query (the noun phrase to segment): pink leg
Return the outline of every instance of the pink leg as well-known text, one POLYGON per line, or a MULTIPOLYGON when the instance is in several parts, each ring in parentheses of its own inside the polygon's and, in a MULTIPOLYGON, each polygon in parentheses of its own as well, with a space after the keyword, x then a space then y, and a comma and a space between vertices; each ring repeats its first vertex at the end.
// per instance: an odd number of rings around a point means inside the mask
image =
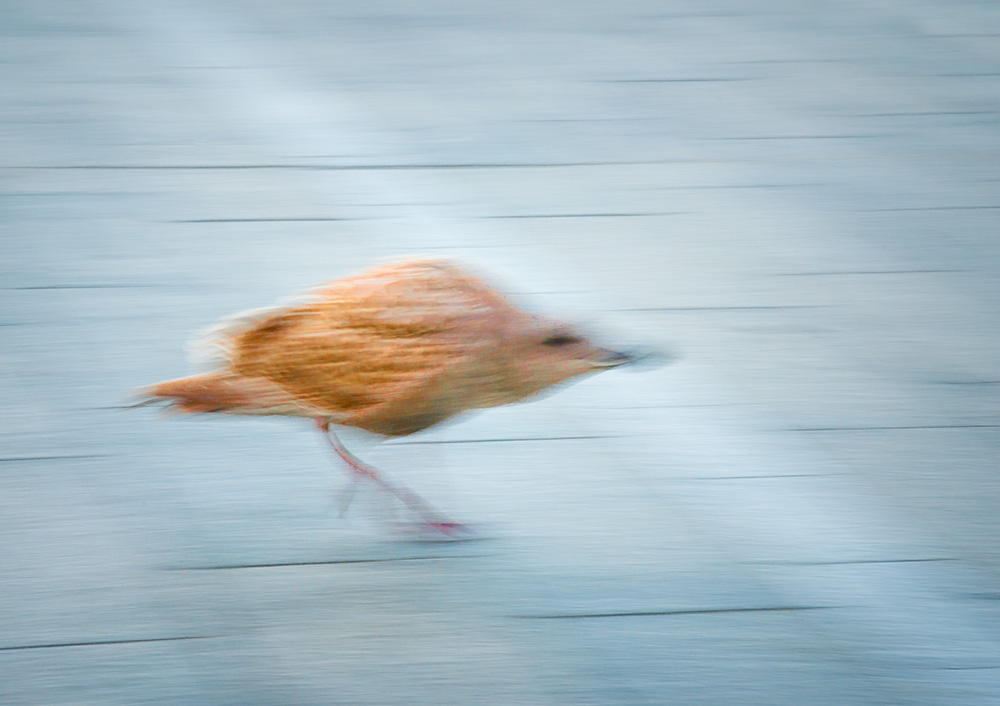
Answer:
MULTIPOLYGON (((406 487, 389 481, 382 477, 378 469, 360 460, 346 448, 337 436, 330 428, 326 419, 316 418, 316 426, 325 433, 325 437, 339 457, 350 467, 357 477, 367 478, 394 495, 408 507, 420 516, 427 525, 447 535, 467 530, 464 525, 446 520, 442 515, 421 497, 406 487)), ((347 511, 345 502, 343 510, 347 511)), ((347 503, 351 502, 349 496, 347 503)))

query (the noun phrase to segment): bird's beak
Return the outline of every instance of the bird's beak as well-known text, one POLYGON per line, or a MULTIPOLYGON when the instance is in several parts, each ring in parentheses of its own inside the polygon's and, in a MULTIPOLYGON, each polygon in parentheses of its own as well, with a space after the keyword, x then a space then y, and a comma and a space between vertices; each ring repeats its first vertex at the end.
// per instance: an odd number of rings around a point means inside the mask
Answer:
POLYGON ((657 366, 669 361, 674 356, 650 350, 617 351, 599 348, 595 348, 596 354, 591 362, 594 367, 600 369, 605 369, 641 363, 647 365, 657 366))
POLYGON ((617 367, 631 363, 635 361, 636 357, 634 353, 623 351, 616 351, 598 348, 595 351, 597 355, 591 361, 594 367, 603 369, 617 367))

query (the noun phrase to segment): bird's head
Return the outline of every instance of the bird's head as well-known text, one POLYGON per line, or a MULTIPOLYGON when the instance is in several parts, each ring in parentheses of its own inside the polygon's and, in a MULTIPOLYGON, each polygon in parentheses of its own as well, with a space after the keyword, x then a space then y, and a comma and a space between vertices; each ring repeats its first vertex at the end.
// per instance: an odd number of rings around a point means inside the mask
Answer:
POLYGON ((524 317, 516 325, 508 327, 505 342, 506 351, 512 374, 523 394, 530 394, 579 376, 633 363, 645 357, 643 354, 610 349, 597 345, 574 326, 551 318, 533 315, 524 317))

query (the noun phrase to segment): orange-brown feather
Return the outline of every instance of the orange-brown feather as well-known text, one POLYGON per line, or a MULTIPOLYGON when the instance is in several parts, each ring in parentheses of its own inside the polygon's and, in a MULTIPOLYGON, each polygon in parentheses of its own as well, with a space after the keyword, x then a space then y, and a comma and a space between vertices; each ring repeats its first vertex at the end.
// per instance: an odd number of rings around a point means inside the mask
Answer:
POLYGON ((388 435, 410 434, 465 410, 507 404, 535 391, 519 389, 511 374, 511 360, 504 341, 507 329, 525 317, 492 288, 445 261, 414 260, 372 269, 321 287, 305 302, 239 318, 235 324, 223 327, 215 346, 224 352, 224 370, 161 384, 151 389, 152 395, 172 399, 180 410, 194 412, 229 411, 237 413, 324 416, 333 422, 388 435))
POLYGON ((300 402, 327 415, 339 423, 392 435, 410 433, 465 409, 493 404, 485 398, 502 374, 503 361, 497 357, 507 307, 487 286, 450 266, 438 262, 416 261, 378 268, 333 283, 315 292, 313 301, 276 311, 233 337, 230 367, 238 375, 270 379, 300 402))

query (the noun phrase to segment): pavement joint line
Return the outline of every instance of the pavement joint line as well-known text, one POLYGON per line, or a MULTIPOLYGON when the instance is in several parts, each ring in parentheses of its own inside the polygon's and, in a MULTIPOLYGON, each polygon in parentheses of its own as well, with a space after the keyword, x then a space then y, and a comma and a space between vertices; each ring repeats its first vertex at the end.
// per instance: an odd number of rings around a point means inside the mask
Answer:
POLYGON ((651 307, 629 308, 613 309, 608 311, 623 313, 664 312, 708 311, 744 311, 767 310, 806 309, 824 308, 828 308, 834 305, 775 305, 771 306, 721 306, 667 307, 651 307))
POLYGON ((931 116, 954 115, 970 115, 995 114, 999 111, 993 110, 975 110, 971 111, 929 111, 907 112, 868 113, 856 114, 855 117, 886 117, 909 116, 931 116))
POLYGON ((881 270, 859 271, 828 271, 776 273, 775 276, 838 276, 861 275, 880 275, 903 274, 946 273, 959 273, 968 272, 968 270, 954 269, 913 269, 911 270, 881 270))
POLYGON ((271 70, 277 67, 264 65, 210 65, 200 66, 177 65, 164 67, 173 70, 271 70))
POLYGON ((568 118, 515 118, 497 121, 501 123, 574 123, 613 122, 648 122, 653 121, 662 122, 664 118, 655 116, 646 117, 636 116, 630 117, 590 117, 568 118))
POLYGON ((7 646, 0 647, 0 652, 9 651, 74 647, 105 646, 177 641, 212 639, 223 637, 218 635, 197 635, 193 636, 183 636, 152 638, 124 639, 113 640, 55 643, 7 646))
POLYGON ((270 164, 192 165, 177 164, 165 165, 0 165, 0 170, 211 170, 295 169, 323 171, 396 170, 540 168, 594 167, 615 166, 644 166, 690 164, 795 163, 835 162, 904 161, 929 161, 959 159, 994 160, 1000 158, 1000 153, 944 153, 938 154, 865 155, 826 157, 729 158, 699 158, 623 161, 532 163, 454 163, 322 165, 274 163, 270 164))
POLYGON ((104 458, 109 458, 108 454, 96 454, 88 455, 62 455, 40 456, 10 457, 0 457, 0 463, 36 462, 41 461, 68 460, 104 458))
POLYGON ((425 246, 419 249, 424 251, 435 250, 455 250, 459 249, 463 250, 478 249, 518 248, 527 246, 523 243, 506 243, 502 244, 487 244, 465 245, 425 246))
POLYGON ((607 408, 610 410, 618 411, 623 410, 639 410, 662 409, 712 408, 749 406, 753 404, 749 402, 727 402, 729 403, 709 404, 671 404, 643 405, 616 407, 607 408))
POLYGON ((942 670, 953 671, 984 670, 993 670, 1000 669, 1000 665, 989 665, 985 666, 979 666, 957 667, 938 667, 942 670))
POLYGON ((630 79, 606 79, 589 82, 602 83, 625 84, 673 83, 698 83, 721 82, 737 82, 757 80, 761 80, 765 77, 708 77, 704 78, 652 78, 640 79, 636 78, 630 79))
MULTIPOLYGON (((669 211, 665 212, 603 213, 532 214, 492 215, 477 217, 483 219, 549 219, 635 217, 648 217, 682 215, 697 213, 692 211, 669 211)), ((349 221, 372 220, 372 218, 338 217, 261 217, 259 218, 216 218, 194 219, 180 219, 161 221, 163 223, 187 223, 202 224, 219 223, 288 222, 340 222, 349 221)))
POLYGON ((1000 76, 1000 72, 969 72, 965 73, 948 73, 932 74, 914 75, 916 76, 907 75, 901 76, 905 78, 916 77, 996 77, 1000 76))
MULTIPOLYGON (((252 164, 171 164, 155 165, 133 164, 56 165, 18 165, 0 166, 0 169, 23 170, 120 170, 124 171, 139 170, 238 170, 283 169, 354 171, 363 170, 413 170, 436 169, 517 168, 536 168, 602 166, 619 166, 669 164, 678 160, 641 160, 637 161, 568 162, 508 163, 501 162, 489 163, 383 163, 361 164, 306 164, 284 163, 252 164)), ((686 163, 692 160, 679 160, 686 163)))
POLYGON ((545 615, 522 615, 510 616, 518 619, 541 620, 616 618, 621 617, 642 617, 696 615, 762 612, 785 612, 819 610, 835 608, 843 606, 772 606, 770 607, 755 607, 700 609, 677 610, 600 613, 557 614, 545 615))
POLYGON ((936 33, 932 34, 923 34, 922 37, 933 38, 954 38, 977 37, 1000 37, 1000 33, 936 33))
POLYGON ((344 217, 261 217, 257 218, 217 218, 195 219, 179 219, 162 222, 167 223, 195 223, 199 224, 220 223, 237 223, 270 222, 280 223, 285 222, 337 222, 346 221, 365 220, 367 219, 344 217))
MULTIPOLYGON (((218 565, 212 566, 168 567, 167 571, 203 571, 293 567, 345 565, 354 564, 406 562, 486 557, 492 555, 480 554, 457 554, 455 555, 442 555, 411 557, 398 557, 330 560, 321 561, 281 562, 269 563, 218 565)), ((461 541, 465 543, 471 540, 451 540, 450 543, 461 541)))
POLYGON ((728 63, 749 64, 780 64, 821 63, 857 63, 862 61, 862 59, 852 58, 835 58, 831 59, 771 59, 749 60, 742 60, 728 63))
POLYGON ((810 478, 840 476, 847 475, 843 473, 827 473, 807 474, 780 474, 758 475, 728 476, 693 476, 675 477, 670 480, 733 480, 756 479, 795 478, 810 478))
POLYGON ((789 428, 784 431, 797 432, 825 432, 848 431, 872 431, 895 430, 923 430, 946 429, 966 429, 989 428, 1000 428, 1000 424, 994 423, 989 424, 953 424, 931 425, 870 426, 852 427, 811 427, 789 428))
POLYGON ((144 196, 149 195, 145 192, 139 191, 128 192, 124 191, 48 191, 40 192, 18 191, 0 191, 0 196, 9 197, 54 197, 58 198, 95 197, 101 197, 118 198, 126 196, 144 196))
POLYGON ((734 141, 756 141, 799 140, 822 139, 868 139, 885 137, 885 135, 873 134, 843 134, 839 135, 808 135, 764 136, 745 136, 708 138, 708 139, 734 141))
POLYGON ((639 190, 657 191, 696 190, 746 189, 777 188, 820 187, 838 186, 837 184, 822 182, 804 182, 802 183, 775 183, 753 184, 719 185, 697 185, 645 187, 639 190))
POLYGON ((921 563, 942 562, 961 561, 957 558, 945 557, 934 557, 932 558, 875 559, 842 560, 832 561, 789 561, 773 560, 749 561, 744 563, 749 564, 782 566, 786 565, 803 566, 824 566, 847 565, 882 564, 911 563, 921 563))
POLYGON ((482 216, 479 218, 488 219, 560 219, 583 218, 613 218, 636 217, 647 217, 681 215, 695 213, 691 211, 669 211, 666 212, 603 213, 578 213, 556 214, 525 214, 503 215, 482 216))
POLYGON ((491 443, 542 441, 586 440, 599 439, 622 438, 616 435, 581 435, 575 436, 530 437, 473 439, 445 440, 417 440, 411 441, 407 440, 394 442, 392 445, 421 445, 491 443))
POLYGON ((94 289, 125 289, 148 288, 158 288, 179 286, 180 285, 158 284, 59 284, 55 285, 40 285, 9 287, 1 288, 10 291, 49 290, 71 290, 94 289))
POLYGON ((1000 380, 979 380, 977 381, 941 381, 940 384, 951 385, 995 385, 1000 384, 1000 380))
POLYGON ((993 210, 1000 209, 1000 205, 974 205, 970 206, 942 206, 920 207, 890 208, 868 209, 861 212, 901 212, 934 211, 965 210, 993 210))

